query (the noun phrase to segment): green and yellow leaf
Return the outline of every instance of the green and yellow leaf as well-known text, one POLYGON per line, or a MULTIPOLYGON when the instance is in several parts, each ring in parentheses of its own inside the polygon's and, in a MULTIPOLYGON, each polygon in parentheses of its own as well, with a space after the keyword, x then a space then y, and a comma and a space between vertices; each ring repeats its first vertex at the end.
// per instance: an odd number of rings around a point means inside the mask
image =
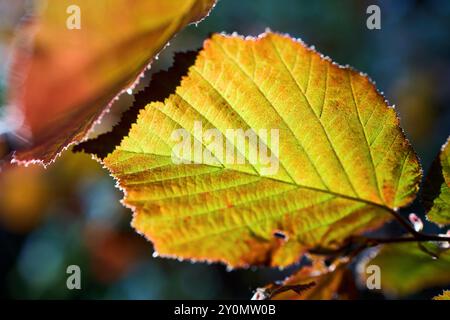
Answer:
POLYGON ((347 67, 339 66, 298 41, 287 36, 269 32, 257 38, 244 38, 237 36, 215 35, 206 41, 203 49, 175 92, 163 102, 149 103, 140 113, 136 122, 118 147, 103 160, 125 194, 124 203, 134 210, 133 226, 153 242, 156 251, 161 255, 198 260, 221 261, 233 267, 256 265, 286 266, 298 260, 310 248, 337 248, 349 237, 378 227, 391 218, 390 210, 410 204, 417 191, 421 173, 417 158, 401 129, 394 109, 389 106, 367 77, 347 67), (278 170, 268 174, 264 163, 247 161, 256 146, 249 143, 245 145, 226 139, 234 154, 245 157, 245 164, 222 160, 220 148, 214 148, 195 127, 200 121, 204 130, 215 129, 224 135, 228 129, 250 130, 257 134, 260 149, 268 148, 271 159, 277 160, 278 170), (207 160, 197 159, 195 163, 174 164, 172 157, 178 142, 172 139, 173 131, 180 129, 187 130, 194 145, 202 145, 210 156, 207 160), (259 133, 265 129, 279 131, 278 150, 269 149, 275 140, 259 133))
POLYGON ((366 265, 376 265, 380 267, 381 273, 381 290, 388 294, 398 296, 404 296, 418 292, 424 289, 435 287, 442 287, 450 284, 450 250, 441 251, 437 246, 431 243, 425 245, 427 250, 436 253, 440 258, 436 259, 419 247, 417 243, 403 243, 399 244, 384 245, 374 258, 365 262, 366 265))
POLYGON ((441 152, 434 162, 428 176, 424 188, 424 201, 426 206, 429 210, 426 217, 431 221, 440 225, 446 225, 450 224, 450 142, 450 136, 447 141, 443 146, 441 152))
POLYGON ((137 80, 147 66, 164 47, 174 34, 190 23, 201 20, 209 11, 216 0, 173 0, 169 1, 153 0, 57 0, 51 1, 37 0, 34 14, 19 31, 16 43, 8 94, 13 115, 21 113, 24 122, 17 130, 17 134, 29 142, 15 153, 13 161, 20 163, 39 162, 47 165, 65 148, 84 139, 95 122, 99 120, 117 95, 135 84, 137 80))

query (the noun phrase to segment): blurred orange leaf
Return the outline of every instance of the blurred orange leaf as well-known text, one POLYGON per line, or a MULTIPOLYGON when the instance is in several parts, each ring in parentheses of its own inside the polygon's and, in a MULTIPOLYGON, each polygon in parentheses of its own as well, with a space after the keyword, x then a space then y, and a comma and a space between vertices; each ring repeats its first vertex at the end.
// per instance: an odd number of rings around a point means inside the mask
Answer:
POLYGON ((205 16, 214 4, 214 0, 174 0, 170 1, 152 0, 60 0, 46 1, 38 0, 35 15, 20 29, 16 43, 9 90, 9 97, 12 107, 11 112, 21 111, 23 122, 16 133, 28 142, 15 153, 13 161, 21 163, 38 162, 47 165, 65 148, 84 139, 95 122, 99 120, 117 95, 131 86, 151 61, 163 48, 174 34, 191 22, 197 22, 205 16), (78 19, 80 29, 72 29, 73 19, 78 19))

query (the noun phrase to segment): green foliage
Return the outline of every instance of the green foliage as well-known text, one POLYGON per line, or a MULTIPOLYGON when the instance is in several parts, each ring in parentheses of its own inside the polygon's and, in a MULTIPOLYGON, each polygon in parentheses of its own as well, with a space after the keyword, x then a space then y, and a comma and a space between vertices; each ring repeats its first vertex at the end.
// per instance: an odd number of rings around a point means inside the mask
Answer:
POLYGON ((424 289, 436 287, 446 287, 450 282, 450 251, 445 249, 439 249, 434 243, 426 244, 426 250, 430 251, 436 254, 435 258, 416 243, 403 243, 398 244, 384 245, 374 259, 366 261, 366 265, 376 265, 380 267, 381 271, 381 286, 384 292, 394 295, 405 296, 419 291, 424 289))
POLYGON ((434 162, 427 179, 424 190, 424 201, 429 210, 427 217, 430 221, 442 225, 446 225, 450 224, 450 142, 450 136, 446 143, 442 146, 442 150, 434 162))

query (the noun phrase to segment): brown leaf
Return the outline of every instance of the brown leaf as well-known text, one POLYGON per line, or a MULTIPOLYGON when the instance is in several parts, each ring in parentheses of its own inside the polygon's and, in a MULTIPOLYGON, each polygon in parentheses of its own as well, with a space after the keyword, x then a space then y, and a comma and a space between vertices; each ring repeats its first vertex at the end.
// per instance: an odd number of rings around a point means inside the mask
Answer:
POLYGON ((326 266, 323 260, 319 259, 315 259, 312 265, 304 267, 299 271, 285 280, 280 284, 272 284, 257 290, 257 294, 263 297, 274 300, 325 300, 336 299, 343 300, 356 298, 357 292, 351 271, 347 268, 348 264, 347 260, 338 261, 330 266, 326 266))

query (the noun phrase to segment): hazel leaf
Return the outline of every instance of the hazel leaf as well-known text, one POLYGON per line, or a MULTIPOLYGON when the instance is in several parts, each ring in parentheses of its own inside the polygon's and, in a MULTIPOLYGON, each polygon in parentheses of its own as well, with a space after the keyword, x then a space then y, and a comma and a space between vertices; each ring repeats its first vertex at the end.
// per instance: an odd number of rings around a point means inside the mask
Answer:
POLYGON ((415 198, 421 173, 417 158, 399 125, 396 114, 368 78, 348 67, 339 66, 297 40, 285 35, 268 32, 255 39, 216 34, 206 41, 196 60, 173 94, 162 102, 149 102, 120 144, 102 162, 117 180, 125 195, 123 203, 134 210, 133 227, 152 241, 158 254, 183 259, 221 261, 232 267, 245 267, 253 265, 287 266, 297 261, 304 252, 313 248, 338 248, 351 236, 379 227, 392 218, 392 211, 408 204, 415 198))

